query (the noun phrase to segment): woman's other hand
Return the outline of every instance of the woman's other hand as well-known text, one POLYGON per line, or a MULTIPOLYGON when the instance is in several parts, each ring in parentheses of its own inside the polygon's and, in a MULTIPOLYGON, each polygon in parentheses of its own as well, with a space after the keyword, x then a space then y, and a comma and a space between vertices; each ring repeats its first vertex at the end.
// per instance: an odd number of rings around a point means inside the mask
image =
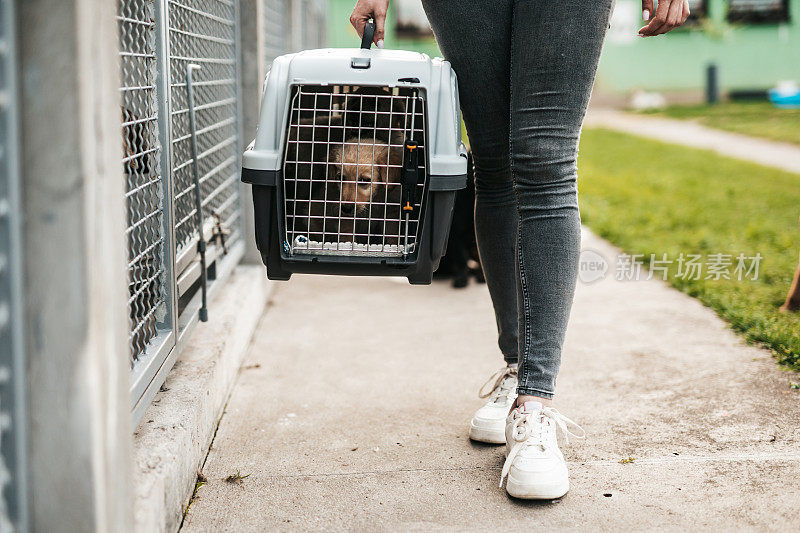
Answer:
POLYGON ((690 13, 688 0, 659 0, 657 7, 654 12, 654 0, 642 0, 642 9, 643 19, 649 23, 638 31, 640 37, 654 36, 666 33, 673 29, 682 25, 686 20, 690 13))
POLYGON ((376 29, 373 40, 378 48, 383 48, 385 21, 388 8, 389 0, 358 0, 350 17, 350 22, 356 30, 360 38, 363 35, 364 29, 367 22, 370 18, 374 18, 376 29))

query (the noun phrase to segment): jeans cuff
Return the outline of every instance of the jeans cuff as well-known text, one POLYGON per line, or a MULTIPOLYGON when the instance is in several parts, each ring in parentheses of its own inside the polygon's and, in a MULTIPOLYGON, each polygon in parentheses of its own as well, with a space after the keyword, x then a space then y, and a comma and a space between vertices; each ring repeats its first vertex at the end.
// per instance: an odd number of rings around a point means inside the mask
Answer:
POLYGON ((526 387, 518 387, 517 392, 518 396, 527 395, 540 397, 548 399, 552 399, 554 397, 554 393, 542 391, 542 390, 526 387))

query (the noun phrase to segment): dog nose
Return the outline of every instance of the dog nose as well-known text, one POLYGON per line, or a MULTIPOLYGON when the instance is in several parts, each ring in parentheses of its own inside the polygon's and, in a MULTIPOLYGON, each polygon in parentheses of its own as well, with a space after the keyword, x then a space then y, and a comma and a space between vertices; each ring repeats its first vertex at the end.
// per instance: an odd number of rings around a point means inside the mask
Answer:
POLYGON ((354 213, 355 205, 352 203, 343 203, 341 208, 342 212, 349 215, 354 213))

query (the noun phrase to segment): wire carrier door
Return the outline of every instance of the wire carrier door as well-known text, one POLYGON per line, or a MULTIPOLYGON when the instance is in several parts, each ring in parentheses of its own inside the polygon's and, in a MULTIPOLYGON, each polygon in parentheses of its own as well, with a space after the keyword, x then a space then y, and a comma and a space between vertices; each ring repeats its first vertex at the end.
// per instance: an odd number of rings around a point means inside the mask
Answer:
POLYGON ((292 89, 284 155, 282 196, 284 252, 291 254, 404 257, 414 253, 418 242, 426 182, 426 124, 425 101, 418 88, 341 85, 296 85, 292 89))

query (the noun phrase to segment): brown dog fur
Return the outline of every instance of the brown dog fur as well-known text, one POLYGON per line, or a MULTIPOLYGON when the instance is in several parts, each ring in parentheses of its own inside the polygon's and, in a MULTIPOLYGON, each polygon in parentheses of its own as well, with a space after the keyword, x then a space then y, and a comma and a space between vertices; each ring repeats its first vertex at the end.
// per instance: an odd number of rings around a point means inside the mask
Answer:
POLYGON ((309 237, 313 240, 321 240, 326 236, 339 235, 338 242, 397 244, 400 226, 400 186, 391 186, 399 181, 402 152, 400 147, 391 147, 379 138, 349 138, 345 144, 331 147, 328 163, 328 177, 324 187, 315 187, 309 211, 309 237))
POLYGON ((395 184, 399 182, 400 170, 402 159, 401 148, 393 147, 375 138, 355 137, 347 140, 344 146, 339 145, 331 148, 329 160, 329 180, 338 181, 341 192, 342 211, 348 214, 354 212, 356 216, 366 215, 372 201, 383 202, 386 195, 387 184, 395 184))

